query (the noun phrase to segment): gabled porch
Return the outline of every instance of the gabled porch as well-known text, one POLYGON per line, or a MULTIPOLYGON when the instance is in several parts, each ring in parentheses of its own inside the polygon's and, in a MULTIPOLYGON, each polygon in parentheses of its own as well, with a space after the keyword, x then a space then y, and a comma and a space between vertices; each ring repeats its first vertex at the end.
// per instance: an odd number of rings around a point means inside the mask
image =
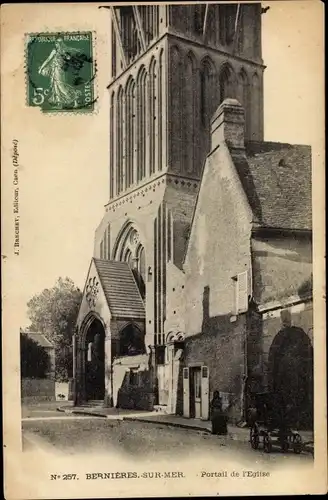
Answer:
POLYGON ((135 358, 143 357, 143 362, 138 364, 137 371, 148 371, 148 356, 144 340, 145 334, 145 310, 144 303, 132 271, 128 264, 124 262, 103 260, 93 258, 89 268, 77 321, 77 327, 74 339, 74 405, 78 406, 91 401, 103 402, 103 406, 112 406, 118 403, 118 394, 126 377, 114 366, 119 366, 118 360, 125 358, 124 369, 130 381, 130 371, 136 369, 135 358))

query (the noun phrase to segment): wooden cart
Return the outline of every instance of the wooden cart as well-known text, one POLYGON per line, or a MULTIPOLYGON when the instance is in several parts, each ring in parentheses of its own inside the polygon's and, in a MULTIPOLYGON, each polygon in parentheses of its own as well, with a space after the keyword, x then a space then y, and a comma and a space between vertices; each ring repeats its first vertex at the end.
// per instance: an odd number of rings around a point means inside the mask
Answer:
POLYGON ((286 408, 282 408, 278 398, 273 393, 259 393, 255 395, 255 404, 251 411, 250 443, 253 449, 259 449, 261 445, 266 453, 271 453, 273 446, 279 446, 281 450, 285 452, 291 449, 297 454, 301 453, 303 447, 302 436, 289 425, 286 408))

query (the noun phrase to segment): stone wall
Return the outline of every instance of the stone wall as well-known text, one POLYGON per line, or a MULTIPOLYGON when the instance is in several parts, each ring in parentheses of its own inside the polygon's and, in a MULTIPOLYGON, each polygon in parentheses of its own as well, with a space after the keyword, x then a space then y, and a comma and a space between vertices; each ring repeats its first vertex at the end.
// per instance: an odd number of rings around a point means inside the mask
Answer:
POLYGON ((21 380, 21 398, 24 403, 36 401, 34 402, 43 401, 55 401, 55 379, 32 379, 26 378, 21 380))
POLYGON ((208 367, 209 381, 209 393, 211 398, 215 389, 229 396, 231 406, 229 410, 229 415, 231 420, 236 422, 241 419, 241 396, 243 377, 245 370, 244 347, 245 324, 244 317, 242 315, 234 325, 231 324, 228 318, 220 321, 214 321, 207 325, 203 332, 198 335, 187 338, 185 343, 184 358, 184 365, 190 367, 202 364, 208 367))
POLYGON ((284 234, 268 235, 266 236, 256 236, 252 238, 253 272, 254 298, 257 303, 262 305, 269 302, 283 300, 288 297, 295 296, 304 297, 312 293, 312 246, 311 235, 290 235, 284 234))

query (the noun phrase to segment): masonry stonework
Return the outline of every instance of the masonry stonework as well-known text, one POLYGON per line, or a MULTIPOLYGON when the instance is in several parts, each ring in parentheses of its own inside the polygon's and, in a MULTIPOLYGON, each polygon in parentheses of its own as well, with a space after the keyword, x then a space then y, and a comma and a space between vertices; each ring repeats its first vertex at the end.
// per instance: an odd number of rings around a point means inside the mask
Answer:
POLYGON ((87 301, 88 285, 92 277, 89 271, 77 326, 81 352, 77 357, 77 378, 84 388, 87 366, 91 374, 104 372, 105 384, 104 403, 133 408, 156 409, 207 420, 210 416, 210 399, 215 389, 221 392, 224 407, 232 421, 246 421, 248 407, 255 392, 277 388, 294 403, 296 421, 306 425, 311 422, 312 290, 311 201, 311 148, 263 141, 263 64, 261 50, 261 4, 111 7, 112 73, 108 88, 110 97, 109 178, 109 197, 104 216, 96 231, 93 264, 101 290, 91 303, 87 301), (99 337, 107 340, 103 356, 99 337), (288 363, 292 365, 295 376, 289 376, 288 363))

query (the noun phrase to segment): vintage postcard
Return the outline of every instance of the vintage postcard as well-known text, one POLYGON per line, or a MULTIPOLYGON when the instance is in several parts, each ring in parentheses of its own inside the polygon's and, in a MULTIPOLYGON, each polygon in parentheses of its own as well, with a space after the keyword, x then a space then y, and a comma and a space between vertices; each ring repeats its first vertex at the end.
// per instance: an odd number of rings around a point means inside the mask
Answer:
POLYGON ((324 4, 318 0, 226 2, 8 4, 1 7, 1 89, 3 372, 5 495, 7 499, 178 497, 325 493, 327 489, 324 198, 324 4))

